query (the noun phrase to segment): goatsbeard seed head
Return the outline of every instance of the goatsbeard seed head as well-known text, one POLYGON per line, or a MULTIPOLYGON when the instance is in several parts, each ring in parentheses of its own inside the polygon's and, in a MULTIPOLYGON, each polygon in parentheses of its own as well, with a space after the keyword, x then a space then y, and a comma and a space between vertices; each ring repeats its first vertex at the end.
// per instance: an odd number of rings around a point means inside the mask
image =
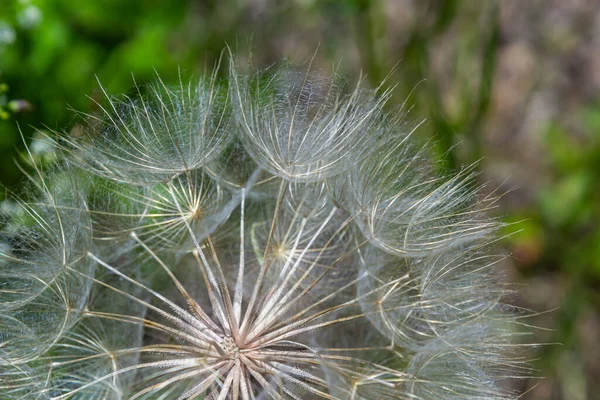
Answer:
POLYGON ((109 99, 103 115, 92 117, 79 135, 57 138, 57 166, 42 169, 36 162, 30 198, 8 214, 1 243, 0 339, 0 387, 8 398, 207 399, 517 399, 504 382, 527 371, 515 343, 516 316, 505 301, 507 290, 499 281, 494 267, 503 259, 493 251, 494 233, 499 224, 485 215, 497 198, 480 198, 469 168, 453 176, 437 175, 423 147, 415 145, 414 128, 383 108, 389 94, 341 85, 339 79, 286 66, 256 73, 243 73, 231 63, 229 84, 218 80, 216 73, 193 84, 170 87, 160 83, 137 98, 109 99))

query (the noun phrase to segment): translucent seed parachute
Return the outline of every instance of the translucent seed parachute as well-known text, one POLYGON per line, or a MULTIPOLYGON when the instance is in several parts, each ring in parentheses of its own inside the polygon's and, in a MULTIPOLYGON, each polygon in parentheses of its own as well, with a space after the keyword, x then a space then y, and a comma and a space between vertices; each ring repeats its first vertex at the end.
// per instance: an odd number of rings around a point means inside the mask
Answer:
POLYGON ((54 141, 57 161, 43 167, 32 155, 31 189, 4 208, 0 244, 0 394, 6 399, 366 399, 517 399, 508 381, 528 375, 528 367, 518 344, 519 313, 505 300, 510 292, 498 277, 497 264, 504 258, 493 249, 499 223, 485 215, 497 199, 480 197, 470 167, 456 174, 439 174, 413 133, 419 124, 405 123, 399 112, 386 109, 389 94, 345 84, 337 75, 285 65, 248 73, 231 62, 228 79, 219 79, 216 71, 198 81, 171 87, 160 82, 129 97, 108 98, 99 114, 87 116, 77 134, 61 134, 54 141))

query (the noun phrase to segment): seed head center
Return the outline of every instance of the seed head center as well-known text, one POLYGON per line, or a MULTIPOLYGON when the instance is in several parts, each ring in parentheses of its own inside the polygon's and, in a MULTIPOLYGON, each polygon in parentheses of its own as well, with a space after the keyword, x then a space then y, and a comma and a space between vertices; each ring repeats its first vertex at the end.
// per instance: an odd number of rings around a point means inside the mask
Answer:
POLYGON ((191 219, 194 221, 196 221, 203 217, 204 213, 201 207, 197 205, 193 207, 191 211, 191 219))
POLYGON ((223 337, 220 344, 223 351, 228 356, 233 359, 237 359, 237 358, 239 354, 239 348, 235 341, 232 337, 228 336, 224 336, 226 337, 223 337))

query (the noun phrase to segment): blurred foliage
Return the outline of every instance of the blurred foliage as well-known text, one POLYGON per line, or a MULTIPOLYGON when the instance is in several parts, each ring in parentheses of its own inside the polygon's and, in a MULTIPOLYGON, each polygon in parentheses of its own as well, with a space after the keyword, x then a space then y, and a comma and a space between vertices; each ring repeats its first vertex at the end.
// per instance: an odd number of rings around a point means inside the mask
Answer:
MULTIPOLYGON (((185 68, 191 58, 192 48, 171 45, 172 36, 185 17, 185 1, 135 0, 79 1, 75 4, 68 0, 3 0, 0 4, 0 33, 0 58, 0 79, 11 99, 25 99, 33 110, 16 117, 26 137, 31 137, 32 127, 41 128, 44 123, 52 129, 61 129, 67 126, 73 114, 67 107, 89 112, 92 102, 84 95, 97 93, 95 74, 110 93, 127 92, 132 86, 131 73, 142 82, 152 78, 156 69, 176 77, 178 65, 185 68)), ((6 119, 0 123, 0 153, 2 168, 2 182, 10 186, 14 185, 20 176, 11 159, 15 146, 21 146, 16 123, 6 119)))
MULTIPOLYGON (((600 181, 597 176, 600 169, 600 105, 592 105, 580 111, 577 120, 583 125, 580 137, 569 134, 568 129, 556 122, 547 127, 545 134, 545 149, 549 166, 552 172, 552 179, 541 188, 531 210, 523 210, 520 214, 507 217, 508 221, 515 222, 520 232, 511 239, 516 246, 529 249, 539 255, 530 257, 523 253, 524 263, 536 263, 553 268, 565 268, 565 273, 583 273, 589 284, 597 283, 594 279, 600 279, 600 191, 600 181)), ((514 230, 514 225, 509 229, 514 230)))
MULTIPOLYGON (((157 73, 167 82, 198 74, 215 63, 227 43, 239 54, 251 49, 253 63, 266 66, 284 57, 303 62, 317 51, 323 69, 338 62, 341 72, 356 75, 363 70, 372 86, 395 87, 391 107, 402 107, 410 119, 425 118, 428 122, 417 132, 426 140, 432 140, 439 152, 441 169, 457 169, 481 160, 482 181, 501 175, 499 187, 508 174, 531 175, 532 185, 517 186, 514 204, 505 204, 499 212, 509 224, 506 244, 514 254, 516 270, 524 283, 553 277, 562 302, 547 324, 556 330, 538 340, 565 344, 544 347, 536 365, 548 381, 554 399, 583 399, 592 390, 594 371, 581 360, 586 350, 581 338, 580 320, 584 312, 600 313, 600 108, 598 92, 584 92, 587 77, 577 63, 580 36, 561 25, 556 2, 531 1, 529 8, 516 1, 404 0, 77 0, 0 0, 0 182, 11 189, 22 177, 13 159, 22 147, 18 125, 40 150, 44 145, 35 129, 68 129, 74 123, 71 108, 90 114, 102 98, 96 76, 108 93, 127 93, 133 86, 132 74, 139 85, 154 79, 157 73), (529 136, 539 136, 538 150, 515 142, 517 128, 504 120, 514 117, 521 126, 526 116, 520 114, 545 76, 516 75, 525 57, 535 50, 546 57, 551 69, 566 67, 577 90, 575 103, 565 115, 555 112, 541 127, 523 128, 529 136), (495 171, 501 158, 515 158, 508 170, 495 171), (541 158, 538 170, 523 161, 524 157, 541 158), (532 19, 548 13, 550 22, 538 23, 532 19), (510 111, 502 115, 504 102, 510 111), (500 138, 491 137, 500 129, 500 138), (564 369, 565 362, 575 365, 564 369)), ((541 62, 532 57, 531 70, 542 71, 541 62)), ((566 89, 556 88, 556 98, 567 98, 566 89)), ((554 308, 544 303, 534 306, 538 312, 554 308)), ((572 25, 581 30, 587 26, 580 18, 572 25)), ((530 393, 525 398, 550 398, 530 393)), ((572 12, 566 5, 563 13, 572 12)))
MULTIPOLYGON (((520 230, 509 239, 517 257, 522 264, 524 275, 530 277, 550 271, 567 278, 559 309, 555 311, 557 319, 553 332, 547 338, 549 343, 558 344, 543 347, 541 358, 535 364, 546 377, 558 380, 563 386, 564 398, 592 398, 587 395, 584 359, 587 351, 580 337, 582 315, 591 308, 596 310, 600 309, 599 285, 600 280, 600 182, 598 175, 600 168, 600 105, 592 104, 581 110, 575 119, 580 125, 580 135, 573 134, 573 130, 556 122, 550 124, 544 133, 547 162, 552 174, 552 179, 545 183, 539 191, 533 204, 505 218, 507 222, 511 222, 510 231, 520 230), (565 363, 569 364, 570 368, 564 368, 565 363)), ((559 385, 554 385, 557 391, 559 385)))

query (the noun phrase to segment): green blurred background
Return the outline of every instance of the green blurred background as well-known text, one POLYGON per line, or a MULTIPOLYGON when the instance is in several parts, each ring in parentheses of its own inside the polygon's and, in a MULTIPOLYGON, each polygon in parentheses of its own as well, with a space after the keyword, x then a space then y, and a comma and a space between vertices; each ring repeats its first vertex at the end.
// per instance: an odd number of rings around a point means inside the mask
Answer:
POLYGON ((16 123, 29 142, 41 134, 35 130, 69 130, 75 125, 71 108, 85 112, 96 112, 95 100, 103 97, 96 76, 109 93, 127 93, 133 88, 132 74, 138 83, 152 81, 158 73, 167 83, 211 69, 227 43, 239 54, 252 55, 255 64, 263 67, 283 58, 303 62, 316 53, 316 63, 325 71, 337 63, 342 72, 358 77, 362 71, 373 86, 387 77, 386 86, 397 86, 391 103, 399 105, 406 101, 410 119, 427 118, 419 133, 423 139, 432 138, 443 166, 454 169, 479 160, 480 179, 489 191, 505 192, 496 215, 510 223, 503 245, 513 254, 504 267, 509 280, 519 283, 520 294, 515 300, 520 306, 541 313, 527 322, 545 329, 536 329, 531 342, 560 344, 539 347, 531 353, 538 378, 522 382, 523 399, 594 399, 600 391, 600 127, 600 2, 588 0, 344 0, 197 0, 0 0, 0 181, 8 190, 16 188, 23 177, 13 160, 24 150, 16 123))

